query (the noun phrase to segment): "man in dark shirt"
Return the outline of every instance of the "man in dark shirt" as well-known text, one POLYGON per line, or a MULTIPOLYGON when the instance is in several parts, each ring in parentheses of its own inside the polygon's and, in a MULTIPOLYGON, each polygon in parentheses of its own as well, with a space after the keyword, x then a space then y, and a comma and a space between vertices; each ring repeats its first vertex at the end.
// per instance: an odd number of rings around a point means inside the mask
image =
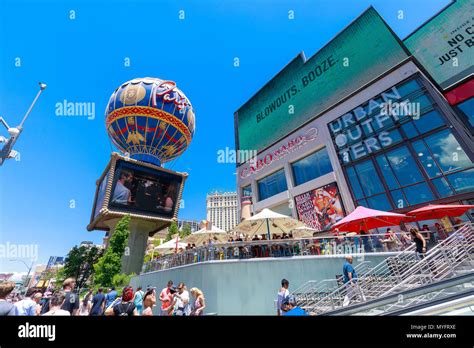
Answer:
POLYGON ((90 316, 99 316, 103 314, 104 310, 105 300, 105 296, 103 293, 103 288, 99 288, 97 294, 93 297, 92 302, 92 307, 90 312, 90 316))
POLYGON ((65 293, 65 299, 63 304, 61 308, 62 309, 70 312, 72 316, 77 315, 77 312, 79 308, 79 295, 73 292, 76 284, 76 282, 74 278, 67 278, 63 283, 63 289, 65 293))

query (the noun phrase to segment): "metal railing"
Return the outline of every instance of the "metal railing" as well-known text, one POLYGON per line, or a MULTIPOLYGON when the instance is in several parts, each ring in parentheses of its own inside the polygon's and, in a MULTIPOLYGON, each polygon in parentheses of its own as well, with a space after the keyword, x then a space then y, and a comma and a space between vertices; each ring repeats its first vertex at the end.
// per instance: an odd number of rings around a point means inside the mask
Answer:
MULTIPOLYGON (((326 296, 343 284, 343 275, 335 275, 334 279, 326 279, 319 281, 312 280, 305 283, 301 286, 296 289, 290 294, 296 297, 297 303, 314 303, 320 300, 325 296, 326 296)), ((370 270, 371 261, 362 261, 357 264, 354 268, 357 274, 364 274, 370 270)))
POLYGON ((414 307, 447 297, 462 293, 467 289, 472 291, 474 288, 474 269, 472 272, 436 282, 431 284, 421 286, 417 288, 408 290, 398 293, 391 294, 362 303, 339 309, 325 313, 324 315, 390 315, 390 313, 396 312, 414 307))
POLYGON ((446 239, 440 242, 434 247, 422 258, 415 252, 413 246, 395 256, 389 257, 374 268, 358 276, 357 281, 353 286, 344 284, 317 301, 302 301, 298 304, 309 313, 315 315, 321 314, 354 303, 360 303, 394 293, 414 288, 454 276, 466 260, 472 261, 472 254, 474 250, 474 232, 472 224, 465 224, 446 239))
POLYGON ((155 271, 208 261, 221 260, 237 260, 270 257, 270 258, 281 257, 327 255, 356 254, 362 254, 372 252, 399 252, 410 246, 412 243, 392 242, 382 242, 385 238, 385 234, 373 234, 362 237, 360 236, 336 236, 316 237, 297 239, 260 240, 256 241, 234 242, 214 244, 183 251, 170 255, 160 257, 143 264, 142 273, 155 271))

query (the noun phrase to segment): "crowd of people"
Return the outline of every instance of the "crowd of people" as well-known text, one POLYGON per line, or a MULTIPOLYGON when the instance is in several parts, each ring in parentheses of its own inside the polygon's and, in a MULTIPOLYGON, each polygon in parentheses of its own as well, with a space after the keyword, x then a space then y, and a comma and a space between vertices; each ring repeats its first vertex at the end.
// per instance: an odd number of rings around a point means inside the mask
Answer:
POLYGON ((105 294, 103 288, 99 288, 96 292, 90 290, 81 298, 74 291, 76 283, 73 278, 68 278, 63 283, 62 289, 52 292, 43 292, 34 288, 29 288, 23 298, 13 294, 16 284, 12 282, 0 282, 0 316, 88 316, 151 316, 155 315, 168 316, 200 316, 204 314, 206 304, 203 292, 195 287, 188 290, 183 282, 179 283, 177 287, 173 286, 171 279, 166 286, 160 293, 158 299, 161 303, 154 314, 153 308, 157 305, 156 288, 149 286, 144 292, 140 286, 134 290, 131 286, 124 287, 120 296, 118 292, 114 287, 110 287, 105 294))

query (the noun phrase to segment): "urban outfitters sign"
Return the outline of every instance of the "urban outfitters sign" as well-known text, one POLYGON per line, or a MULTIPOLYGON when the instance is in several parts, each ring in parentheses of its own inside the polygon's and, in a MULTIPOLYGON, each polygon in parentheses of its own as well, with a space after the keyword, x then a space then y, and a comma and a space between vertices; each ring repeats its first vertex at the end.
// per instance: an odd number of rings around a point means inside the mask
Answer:
POLYGON ((403 41, 410 51, 420 62, 437 82, 444 89, 466 77, 474 73, 474 2, 471 0, 457 0, 450 5, 439 14, 430 20, 419 29, 403 41))
POLYGON ((312 57, 307 62, 301 53, 251 99, 236 112, 237 148, 259 152, 286 136, 297 128, 338 102, 352 92, 403 60, 407 55, 395 37, 374 9, 370 8, 312 57))
POLYGON ((329 124, 328 126, 341 159, 343 163, 348 163, 366 156, 392 144, 396 141, 401 140, 401 136, 397 129, 387 130, 402 118, 408 117, 412 117, 416 119, 420 117, 420 107, 419 103, 411 103, 408 99, 400 100, 401 96, 396 87, 392 87, 391 89, 382 93, 374 98, 350 111, 329 124))

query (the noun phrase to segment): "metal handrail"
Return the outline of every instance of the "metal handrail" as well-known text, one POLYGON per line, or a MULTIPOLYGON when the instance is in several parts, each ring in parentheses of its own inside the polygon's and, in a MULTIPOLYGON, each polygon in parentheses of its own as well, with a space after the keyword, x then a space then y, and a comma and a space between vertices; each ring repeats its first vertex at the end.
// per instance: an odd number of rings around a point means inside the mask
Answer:
MULTIPOLYGON (((340 286, 335 275, 335 278, 331 279, 326 279, 319 281, 312 280, 305 283, 300 287, 293 291, 291 294, 294 295, 298 303, 305 303, 305 306, 307 306, 311 303, 310 301, 314 302, 320 300, 323 295, 326 295, 334 290, 340 286)), ((368 266, 372 262, 367 260, 359 263, 354 267, 355 271, 359 274, 359 273, 364 274, 371 270, 368 266)))
MULTIPOLYGON (((366 237, 354 236, 330 236, 295 239, 261 240, 257 241, 218 243, 180 252, 172 255, 165 256, 149 261, 143 265, 142 273, 166 269, 208 261, 235 259, 246 259, 260 257, 273 257, 323 255, 335 255, 364 253, 368 252, 363 248, 362 238, 382 239, 386 234, 371 234, 366 237), (265 250, 265 256, 258 256, 254 255, 254 248, 260 248, 261 251, 265 250)), ((383 252, 387 251, 382 247, 376 247, 372 246, 372 252, 383 252)), ((388 252, 398 252, 407 246, 403 244, 388 252)))
MULTIPOLYGON (((471 258, 474 242, 473 224, 466 224, 459 229, 429 251, 422 260, 417 260, 413 247, 395 256, 388 258, 365 274, 361 275, 357 278, 357 288, 360 292, 358 301, 362 302, 385 295, 436 281, 453 275, 457 266, 462 263, 465 257, 471 258)), ((343 285, 316 302, 301 303, 301 307, 311 314, 321 314, 341 307, 344 296, 347 295, 347 286, 343 285)))
POLYGON ((334 311, 325 313, 324 315, 346 315, 357 314, 361 312, 378 308, 382 306, 391 304, 399 301, 401 295, 404 301, 424 295, 428 289, 430 293, 434 292, 439 293, 441 290, 464 284, 474 282, 474 271, 471 273, 458 276, 435 283, 424 285, 417 288, 408 290, 398 293, 385 295, 385 296, 362 303, 356 304, 348 308, 341 308, 334 311))

